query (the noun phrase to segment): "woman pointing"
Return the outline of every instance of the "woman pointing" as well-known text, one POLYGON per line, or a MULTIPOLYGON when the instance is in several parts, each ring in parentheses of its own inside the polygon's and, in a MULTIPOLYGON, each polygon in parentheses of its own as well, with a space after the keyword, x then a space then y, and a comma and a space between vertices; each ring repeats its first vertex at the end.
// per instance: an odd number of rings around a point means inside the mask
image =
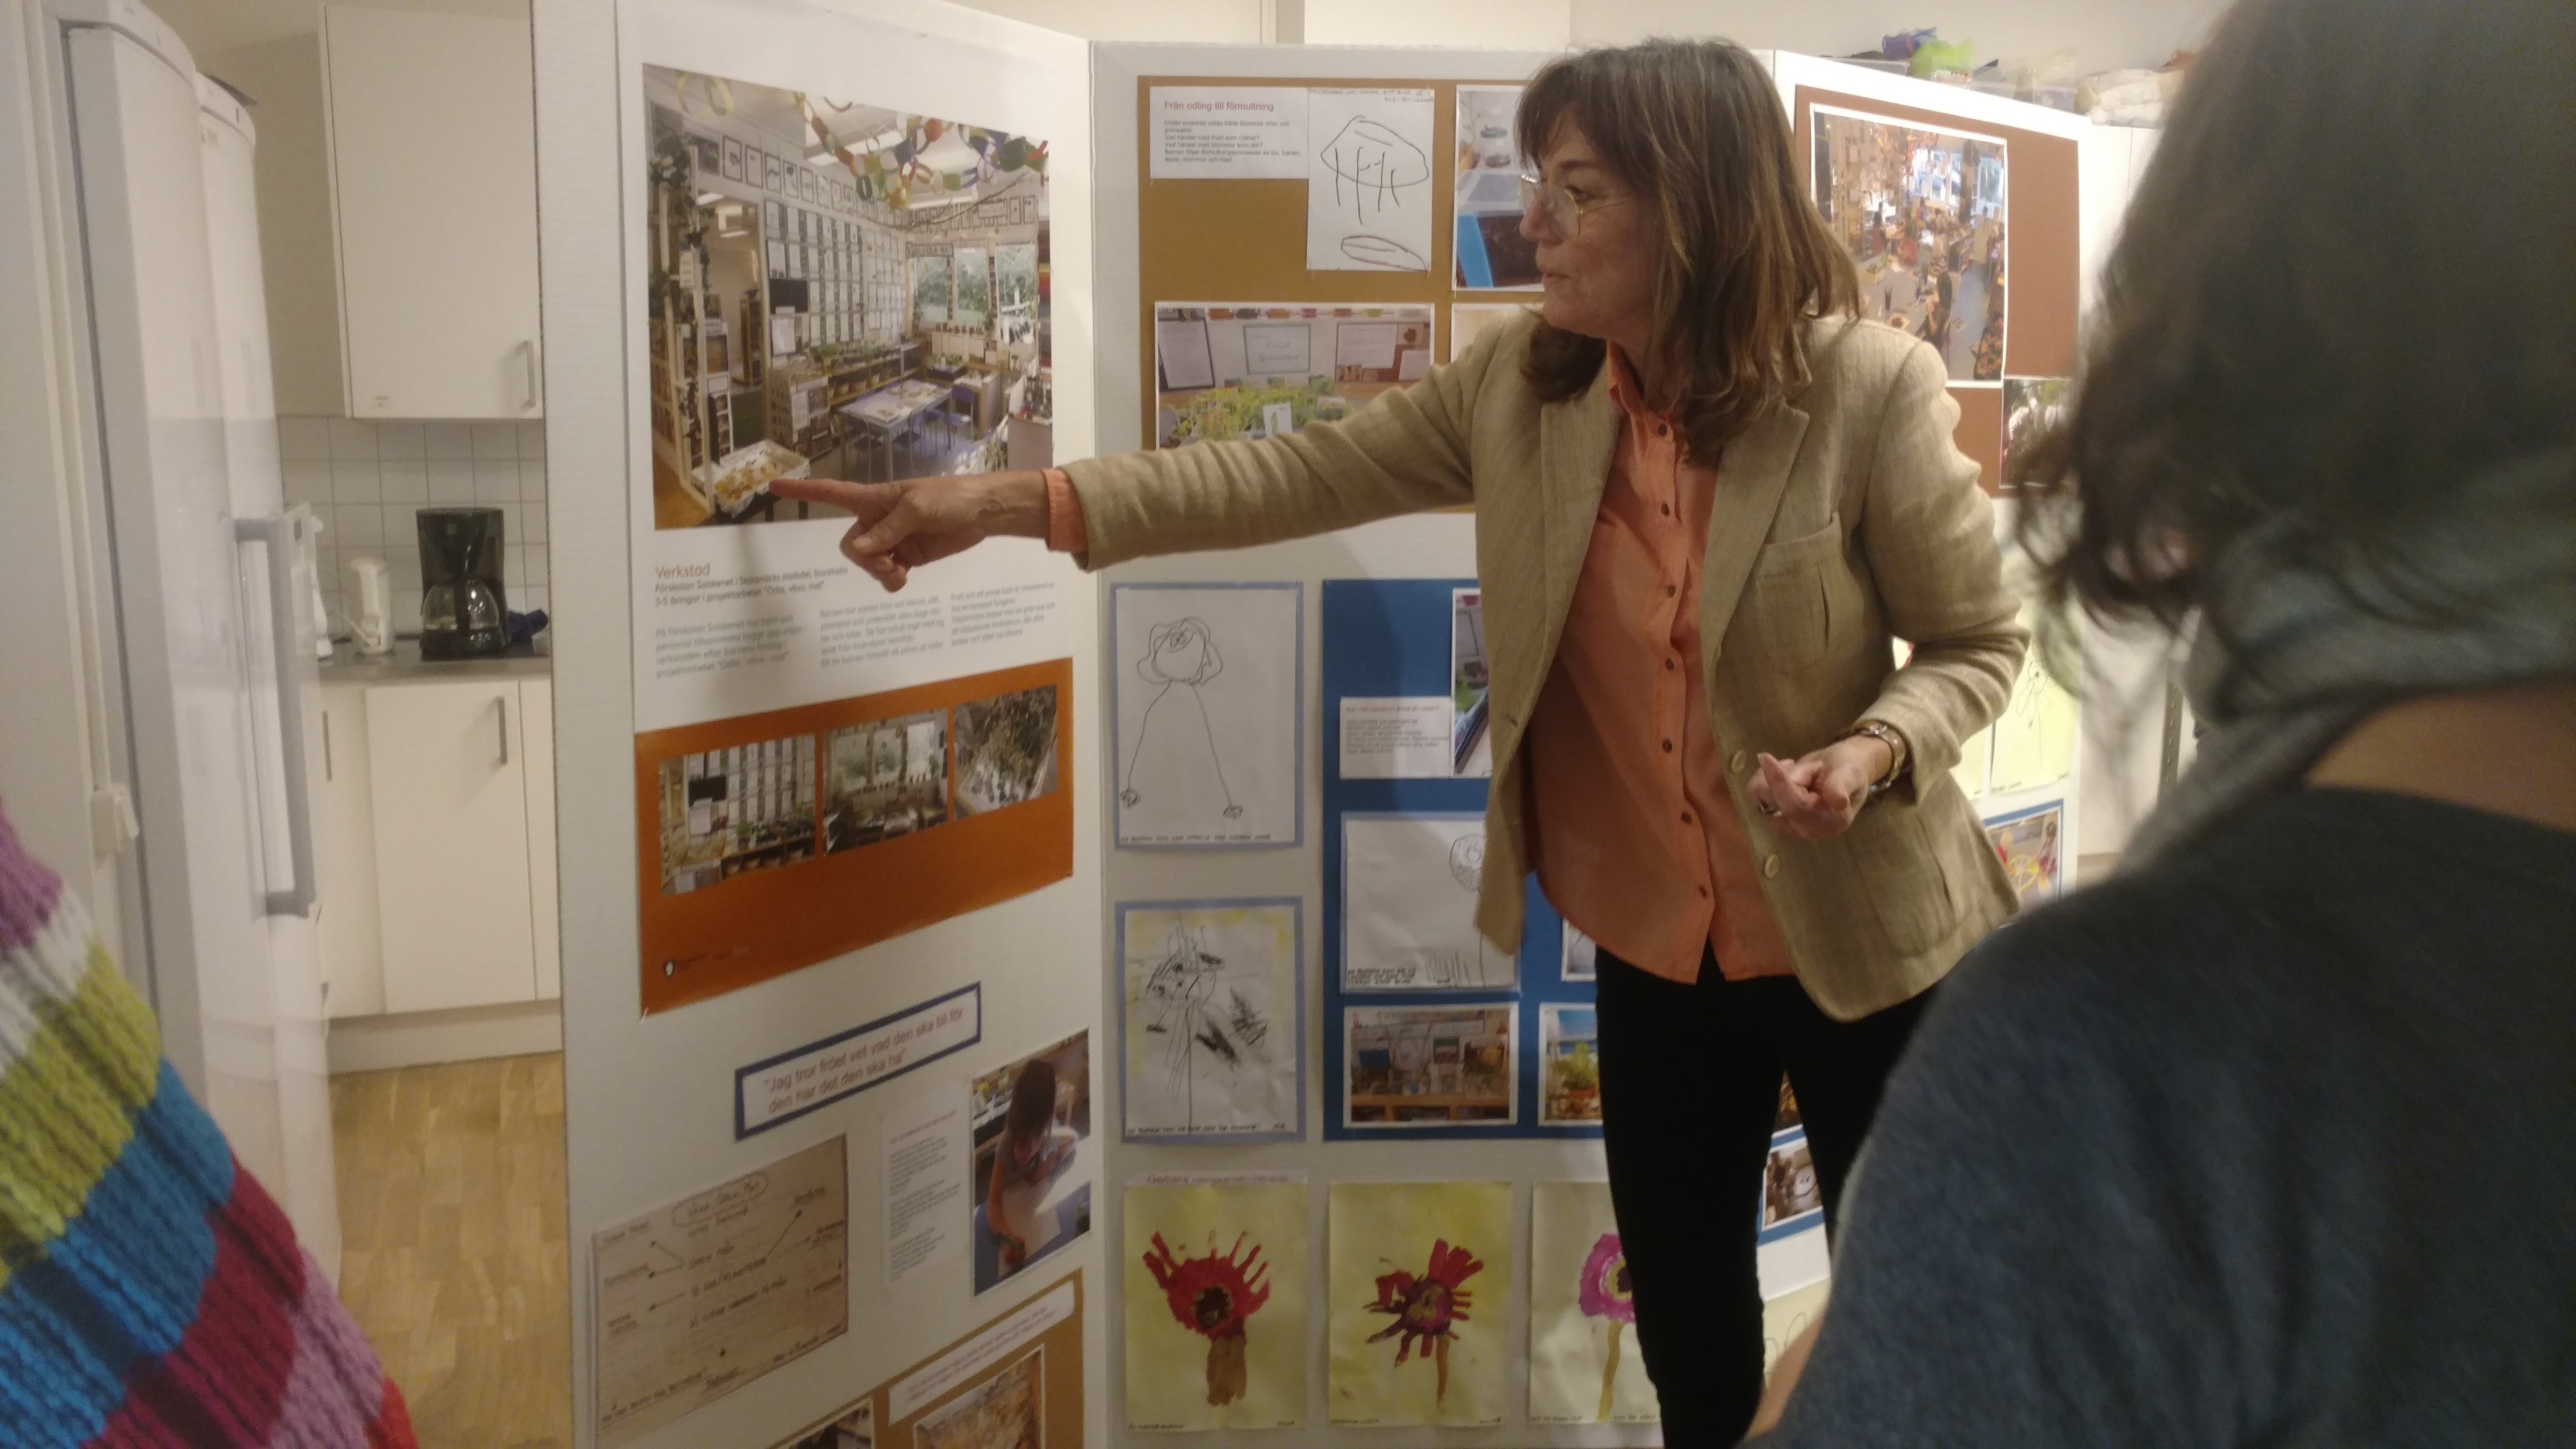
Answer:
POLYGON ((1539 315, 1491 330, 1460 361, 1337 422, 1289 436, 1088 460, 1054 471, 862 484, 779 482, 778 491, 856 512, 843 552, 891 590, 913 570, 995 535, 1041 536, 1091 569, 1146 555, 1261 545, 1424 509, 1473 504, 1488 640, 1494 772, 1478 925, 1500 947, 1517 946, 1527 870, 1571 923, 1598 941, 1604 1142, 1644 1350, 1671 1443, 1731 1443, 1749 1422, 1763 1379, 1754 1222, 1782 1071, 1799 1096, 1830 1223, 1884 1083, 1931 989, 1966 949, 2012 913, 2014 898, 1950 767, 2004 703, 2028 641, 2006 590, 1976 465, 1954 449, 1943 362, 1929 347, 1854 317, 1857 281, 1796 180, 1786 120, 1766 73, 1731 43, 1661 41, 1569 56, 1540 71, 1520 102, 1524 219, 1545 283, 1539 315))

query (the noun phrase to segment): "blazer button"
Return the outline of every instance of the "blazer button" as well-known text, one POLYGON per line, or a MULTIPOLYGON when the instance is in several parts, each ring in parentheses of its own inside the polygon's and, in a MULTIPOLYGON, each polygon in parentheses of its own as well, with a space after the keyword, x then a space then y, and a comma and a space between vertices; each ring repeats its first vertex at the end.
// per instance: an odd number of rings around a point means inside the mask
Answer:
POLYGON ((1765 858, 1762 867, 1763 876, 1767 879, 1772 879, 1778 876, 1780 869, 1780 860, 1776 854, 1765 858))
POLYGON ((1748 752, 1739 751, 1731 758, 1730 767, 1731 772, 1740 774, 1747 772, 1751 762, 1748 752))

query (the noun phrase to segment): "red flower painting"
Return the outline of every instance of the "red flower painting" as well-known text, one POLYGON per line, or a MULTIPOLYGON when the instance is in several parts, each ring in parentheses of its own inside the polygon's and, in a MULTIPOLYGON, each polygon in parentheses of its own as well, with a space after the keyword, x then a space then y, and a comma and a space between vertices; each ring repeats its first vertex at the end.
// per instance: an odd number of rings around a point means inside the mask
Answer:
POLYGON ((1269 1265, 1260 1261, 1261 1249, 1257 1244, 1246 1253, 1246 1235, 1239 1235, 1231 1250, 1217 1257, 1212 1236, 1208 1254, 1193 1259, 1175 1253, 1157 1232, 1143 1263, 1165 1295, 1172 1315, 1184 1327, 1211 1340, 1206 1373, 1207 1403, 1218 1407, 1241 1398, 1248 1386, 1247 1320, 1269 1300, 1270 1289, 1265 1280, 1269 1265))
POLYGON ((1473 1293, 1461 1285, 1485 1266, 1465 1247, 1452 1248, 1445 1239, 1435 1240, 1425 1275, 1418 1277, 1400 1267, 1377 1278, 1378 1297, 1368 1311, 1392 1314, 1394 1321, 1366 1341, 1374 1344, 1396 1336, 1400 1341, 1395 1363, 1400 1366, 1412 1355, 1417 1339, 1437 1367, 1436 1401, 1445 1400, 1448 1350, 1458 1324, 1468 1322, 1473 1293))
POLYGON ((1628 1268, 1618 1233, 1603 1233, 1587 1256, 1578 1290, 1578 1305, 1583 1315, 1608 1319, 1609 1333, 1607 1364, 1603 1378, 1598 1417, 1607 1422, 1612 1412, 1614 1382, 1621 1360, 1621 1342, 1624 1326, 1635 1323, 1635 1307, 1628 1268))

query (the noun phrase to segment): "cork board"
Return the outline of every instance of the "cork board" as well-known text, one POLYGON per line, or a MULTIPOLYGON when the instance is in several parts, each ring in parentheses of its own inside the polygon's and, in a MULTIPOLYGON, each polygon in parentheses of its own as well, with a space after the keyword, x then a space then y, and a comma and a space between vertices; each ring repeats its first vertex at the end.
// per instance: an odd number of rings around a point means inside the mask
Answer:
MULTIPOLYGON (((2004 374, 2013 377, 2063 377, 2071 375, 2076 360, 2080 286, 2080 185, 2078 144, 2074 139, 1800 84, 1795 90, 1792 116, 1797 167, 1803 188, 1812 188, 1814 163, 1813 107, 1820 105, 1938 130, 2000 137, 2006 145, 2011 164, 2005 200, 2010 298, 2005 320, 2004 374)), ((1980 464, 1982 486, 1991 494, 2000 490, 2003 425, 2001 390, 1991 384, 1951 387, 1962 414, 1955 435, 1961 450, 1980 464)))
POLYGON ((1536 303, 1537 292, 1456 289, 1454 248, 1457 92, 1461 86, 1520 86, 1527 77, 1501 76, 1482 81, 1439 81, 1390 77, 1266 77, 1162 75, 1137 80, 1137 138, 1139 289, 1137 323, 1141 438, 1157 437, 1156 306, 1180 303, 1419 304, 1434 308, 1433 359, 1447 359, 1451 303, 1536 303), (1153 89, 1181 86, 1295 90, 1355 87, 1426 90, 1433 93, 1432 255, 1427 273, 1310 271, 1306 267, 1307 183, 1303 180, 1157 180, 1152 176, 1153 89))

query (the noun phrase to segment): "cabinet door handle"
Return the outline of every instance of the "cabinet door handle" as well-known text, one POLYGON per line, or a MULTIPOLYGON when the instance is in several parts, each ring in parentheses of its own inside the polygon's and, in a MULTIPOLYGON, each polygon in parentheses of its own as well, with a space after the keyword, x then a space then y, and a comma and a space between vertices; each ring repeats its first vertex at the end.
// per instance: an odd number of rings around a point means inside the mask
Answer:
POLYGON ((525 399, 522 405, 522 411, 534 412, 539 407, 539 374, 536 342, 528 339, 519 345, 524 371, 525 399))
POLYGON ((321 716, 326 783, 336 783, 330 723, 330 714, 327 709, 321 712, 321 716))
POLYGON ((266 553, 284 797, 293 877, 288 891, 266 891, 263 906, 265 915, 310 916, 316 901, 314 850, 301 697, 296 666, 298 637, 294 569, 294 534, 292 521, 283 515, 233 521, 236 543, 260 543, 266 553))
POLYGON ((511 755, 507 711, 507 696, 503 695, 496 700, 498 725, 499 763, 506 767, 511 761, 511 755))

